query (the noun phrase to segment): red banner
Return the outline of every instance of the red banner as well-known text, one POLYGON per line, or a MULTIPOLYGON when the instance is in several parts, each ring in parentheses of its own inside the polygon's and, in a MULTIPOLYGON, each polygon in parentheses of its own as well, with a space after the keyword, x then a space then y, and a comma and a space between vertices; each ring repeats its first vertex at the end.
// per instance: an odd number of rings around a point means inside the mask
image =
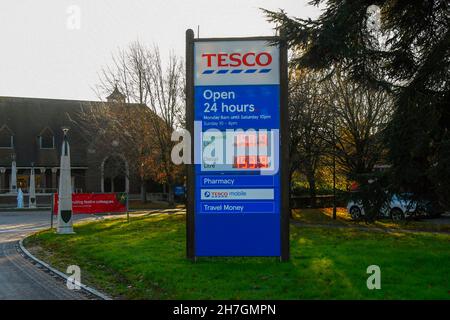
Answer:
MULTIPOLYGON (((100 194, 80 193, 72 194, 72 214, 79 214, 84 213, 84 214, 107 213, 121 213, 127 211, 127 193, 108 193, 100 194)), ((58 194, 54 194, 53 209, 53 213, 57 214, 58 210, 58 194)))

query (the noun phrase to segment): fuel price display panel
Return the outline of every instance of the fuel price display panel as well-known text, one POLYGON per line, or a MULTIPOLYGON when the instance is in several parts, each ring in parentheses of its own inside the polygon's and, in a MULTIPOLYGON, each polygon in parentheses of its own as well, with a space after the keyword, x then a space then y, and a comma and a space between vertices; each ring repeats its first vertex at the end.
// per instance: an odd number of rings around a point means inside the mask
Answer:
POLYGON ((279 47, 270 45, 266 40, 229 40, 225 41, 194 41, 194 100, 195 206, 195 256, 280 256, 280 180, 279 163, 280 137, 280 70, 279 47))

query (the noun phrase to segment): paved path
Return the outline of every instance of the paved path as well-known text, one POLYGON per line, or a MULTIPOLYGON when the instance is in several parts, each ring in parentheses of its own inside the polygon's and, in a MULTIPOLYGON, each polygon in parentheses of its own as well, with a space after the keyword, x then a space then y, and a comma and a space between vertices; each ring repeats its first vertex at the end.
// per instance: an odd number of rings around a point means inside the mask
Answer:
MULTIPOLYGON (((37 212, 0 212, 0 300, 9 299, 57 300, 64 299, 93 299, 80 291, 67 289, 65 282, 59 278, 48 273, 34 265, 30 260, 22 256, 17 249, 19 240, 29 234, 44 228, 49 228, 50 224, 50 216, 49 212, 35 211, 37 212)), ((93 216, 77 215, 74 220, 87 219, 93 219, 93 216)))

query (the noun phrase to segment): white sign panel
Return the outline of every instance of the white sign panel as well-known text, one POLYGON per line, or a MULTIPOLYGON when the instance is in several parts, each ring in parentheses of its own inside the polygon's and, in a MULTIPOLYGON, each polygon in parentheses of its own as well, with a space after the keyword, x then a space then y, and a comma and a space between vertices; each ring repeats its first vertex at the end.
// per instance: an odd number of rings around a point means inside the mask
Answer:
POLYGON ((256 41, 252 41, 225 41, 203 42, 196 42, 194 48, 195 61, 194 62, 194 85, 199 86, 206 85, 210 86, 215 85, 232 85, 255 84, 280 84, 279 69, 279 50, 277 46, 273 46, 267 41, 262 40, 256 41))
POLYGON ((204 200, 274 200, 274 189, 273 188, 269 189, 201 189, 201 199, 204 200))

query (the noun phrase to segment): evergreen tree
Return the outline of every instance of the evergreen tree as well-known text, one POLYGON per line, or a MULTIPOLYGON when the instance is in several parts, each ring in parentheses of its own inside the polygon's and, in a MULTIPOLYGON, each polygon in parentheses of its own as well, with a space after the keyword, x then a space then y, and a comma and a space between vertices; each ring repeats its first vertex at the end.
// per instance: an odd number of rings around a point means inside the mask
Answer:
POLYGON ((317 69, 332 69, 335 64, 343 65, 352 78, 368 86, 382 87, 391 91, 395 97, 395 111, 387 130, 385 139, 392 167, 390 172, 391 182, 395 191, 412 191, 415 195, 428 198, 446 206, 450 206, 450 48, 450 18, 449 2, 445 0, 353 0, 313 0, 310 5, 321 5, 325 8, 319 18, 315 20, 288 17, 283 11, 275 12, 264 10, 269 20, 277 25, 277 29, 284 34, 291 48, 302 53, 298 58, 292 61, 293 66, 317 69))

